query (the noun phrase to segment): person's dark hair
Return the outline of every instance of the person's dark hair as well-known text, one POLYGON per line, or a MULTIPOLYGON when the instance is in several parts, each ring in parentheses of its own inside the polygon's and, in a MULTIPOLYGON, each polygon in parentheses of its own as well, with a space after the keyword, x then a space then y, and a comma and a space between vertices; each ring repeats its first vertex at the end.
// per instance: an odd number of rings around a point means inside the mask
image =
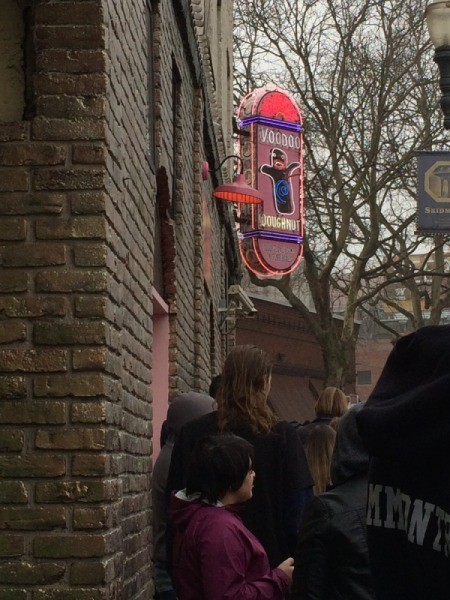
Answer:
POLYGON ((225 434, 214 436, 208 436, 199 440, 195 446, 190 459, 187 471, 186 490, 187 495, 199 493, 200 498, 215 503, 225 496, 227 490, 236 491, 241 487, 254 461, 254 452, 253 447, 248 441, 232 434, 225 434))
POLYGON ((218 374, 213 377, 210 383, 209 390, 208 392, 211 397, 215 399, 221 382, 221 374, 218 374))
POLYGON ((223 431, 229 431, 235 428, 249 428, 260 434, 268 434, 278 419, 268 404, 268 396, 270 389, 271 373, 272 365, 268 355, 262 349, 252 345, 241 345, 236 347, 228 354, 223 367, 221 383, 216 398, 219 429, 223 431))

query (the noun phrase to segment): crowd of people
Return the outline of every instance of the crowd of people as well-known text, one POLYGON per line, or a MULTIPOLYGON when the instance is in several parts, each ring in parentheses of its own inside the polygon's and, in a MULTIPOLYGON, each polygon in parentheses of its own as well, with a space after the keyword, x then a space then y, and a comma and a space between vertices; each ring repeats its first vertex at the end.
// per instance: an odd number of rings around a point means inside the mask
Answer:
POLYGON ((314 421, 303 424, 281 421, 270 407, 271 363, 267 354, 257 346, 238 346, 227 355, 221 375, 213 380, 209 395, 192 393, 179 395, 169 406, 162 449, 154 467, 153 492, 155 586, 158 600, 283 600, 444 600, 449 598, 450 570, 449 486, 445 466, 450 443, 447 394, 450 387, 450 326, 427 326, 399 340, 392 351, 379 380, 367 402, 350 405, 348 396, 338 388, 326 387, 317 398, 314 421))

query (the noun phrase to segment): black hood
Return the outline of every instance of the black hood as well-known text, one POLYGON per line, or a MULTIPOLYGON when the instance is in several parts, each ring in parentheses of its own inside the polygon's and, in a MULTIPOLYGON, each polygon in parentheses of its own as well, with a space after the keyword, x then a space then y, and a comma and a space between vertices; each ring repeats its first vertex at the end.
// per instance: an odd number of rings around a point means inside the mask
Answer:
POLYGON ((356 419, 358 414, 363 407, 363 404, 356 404, 349 409, 343 416, 339 418, 335 447, 333 452, 331 464, 331 479, 334 486, 343 483, 355 476, 363 474, 368 472, 369 464, 369 455, 364 446, 358 431, 356 419))
POLYGON ((392 457, 401 455, 428 457, 450 451, 450 326, 427 326, 399 340, 389 356, 376 387, 357 417, 359 431, 367 448, 372 455, 380 457, 392 457))

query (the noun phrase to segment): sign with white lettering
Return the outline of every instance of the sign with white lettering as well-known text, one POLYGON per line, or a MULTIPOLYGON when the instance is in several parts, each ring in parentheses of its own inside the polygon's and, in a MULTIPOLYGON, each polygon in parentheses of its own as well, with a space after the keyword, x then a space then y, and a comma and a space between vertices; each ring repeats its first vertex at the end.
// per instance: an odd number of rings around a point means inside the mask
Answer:
POLYGON ((299 107, 289 93, 273 85, 252 91, 242 100, 238 113, 238 124, 242 132, 240 144, 240 155, 243 161, 247 182, 260 191, 263 197, 263 203, 258 205, 242 205, 238 221, 240 228, 238 235, 241 256, 246 266, 261 278, 285 275, 296 269, 302 259, 304 230, 303 207, 303 160, 302 119, 299 107))
POLYGON ((450 231, 450 152, 425 152, 419 154, 418 159, 418 231, 424 233, 438 233, 444 231, 450 231))

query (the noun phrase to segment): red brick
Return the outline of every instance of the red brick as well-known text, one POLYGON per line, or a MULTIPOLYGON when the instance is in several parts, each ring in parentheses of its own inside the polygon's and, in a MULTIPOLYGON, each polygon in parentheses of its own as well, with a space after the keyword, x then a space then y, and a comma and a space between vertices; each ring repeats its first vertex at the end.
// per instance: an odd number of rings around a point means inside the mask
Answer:
POLYGON ((95 49, 103 48, 105 44, 105 30, 103 26, 99 25, 67 27, 61 26, 38 26, 35 28, 36 44, 36 50, 47 48, 95 49))
POLYGON ((25 530, 49 530, 58 527, 62 527, 66 524, 64 510, 58 507, 46 508, 8 507, 0 507, 0 529, 25 530))
POLYGON ((92 73, 88 74, 68 73, 42 73, 35 76, 35 89, 37 94, 41 95, 61 94, 81 96, 85 95, 89 96, 105 94, 107 90, 107 79, 105 73, 92 73))
POLYGON ((60 220, 56 221, 53 219, 40 220, 36 221, 35 231, 37 239, 74 239, 93 238, 106 239, 106 222, 104 217, 91 217, 77 217, 66 220, 60 220))
POLYGON ((19 349, 0 349, 0 371, 11 372, 17 371, 26 372, 51 372, 66 371, 67 367, 67 350, 55 350, 51 349, 35 350, 29 349, 25 350, 19 349))
POLYGON ((0 322, 0 344, 9 344, 13 342, 18 342, 25 341, 27 337, 27 324, 21 321, 12 320, 14 321, 0 322))
MULTIPOLYGON (((59 588, 58 587, 54 588, 38 589, 33 592, 33 600, 107 600, 112 597, 116 598, 120 598, 121 592, 110 591, 106 592, 101 588, 96 587, 94 588, 77 586, 75 589, 59 588)), ((6 600, 23 600, 20 598, 11 598, 6 600)), ((121 585, 117 586, 121 591, 121 585)), ((3 600, 0 596, 0 600, 3 600)))
POLYGON ((25 540, 24 536, 20 535, 0 534, 0 557, 4 558, 7 557, 18 557, 23 555, 25 551, 25 540))
POLYGON ((104 170, 99 168, 83 169, 82 168, 69 170, 55 169, 37 169, 35 174, 34 185, 37 190, 71 190, 94 189, 100 189, 104 186, 105 180, 105 174, 104 170))
POLYGON ((80 118, 99 118, 105 115, 106 109, 106 101, 104 96, 94 96, 90 97, 80 96, 50 95, 44 95, 37 98, 37 109, 38 115, 46 116, 55 119, 59 119, 76 120, 80 118))
POLYGON ((99 535, 91 535, 87 536, 81 535, 59 535, 58 537, 52 536, 36 536, 33 543, 33 555, 38 558, 72 558, 81 557, 86 558, 97 557, 101 557, 105 555, 107 548, 105 536, 99 535))
POLYGON ((0 591, 0 600, 27 600, 28 596, 28 593, 26 589, 8 586, 8 588, 0 591))
MULTIPOLYGON (((27 385, 25 377, 11 376, 0 376, 0 397, 3 401, 10 398, 22 398, 26 397, 27 393, 27 385)), ((1 407, 0 409, 0 415, 1 413, 1 407)))
POLYGON ((23 141, 27 139, 29 130, 29 123, 24 122, 18 122, 0 123, 0 142, 23 141))
POLYGON ((86 292, 90 293, 106 291, 107 287, 107 277, 104 271, 82 270, 73 270, 47 271, 43 271, 37 274, 35 281, 37 292, 86 292))
POLYGON ((56 49, 47 49, 39 52, 36 62, 37 71, 74 73, 82 73, 105 72, 107 64, 107 56, 105 52, 100 50, 78 50, 56 49))
POLYGON ((105 386, 102 375, 98 374, 80 375, 72 375, 40 377, 35 377, 34 382, 34 393, 36 397, 87 397, 102 396, 105 392, 105 386))
POLYGON ((92 423, 90 424, 106 422, 106 410, 105 403, 97 401, 93 402, 73 402, 71 407, 70 418, 72 423, 92 423))
POLYGON ((7 584, 20 585, 29 585, 48 584, 55 583, 61 580, 66 568, 55 563, 46 563, 42 562, 38 564, 23 561, 21 562, 17 561, 15 562, 6 562, 0 565, 0 581, 3 585, 7 584))
POLYGON ((21 562, 5 562, 0 565, 0 585, 36 585, 53 584, 59 582, 63 578, 65 571, 65 566, 55 563, 48 563, 42 562, 38 564, 23 561, 21 562))
POLYGON ((66 148, 57 145, 43 144, 24 143, 22 144, 7 144, 0 146, 0 165, 4 166, 51 165, 64 164, 66 157, 66 148))
POLYGON ((66 248, 63 244, 44 243, 36 244, 30 243, 11 246, 0 247, 0 260, 4 267, 36 267, 43 266, 64 265, 66 262, 66 248))
POLYGON ((105 138, 105 124, 103 120, 99 119, 73 118, 69 119, 59 118, 49 118, 42 116, 35 119, 33 123, 33 135, 35 139, 42 140, 101 140, 105 138))
POLYGON ((2 268, 0 278, 0 292, 3 293, 24 292, 27 291, 28 285, 28 274, 22 271, 6 272, 2 268))
MULTIPOLYGON (((155 242, 155 173, 147 156, 147 46, 144 2, 94 0, 104 14, 91 20, 78 16, 90 0, 43 0, 31 3, 40 20, 30 39, 37 61, 37 83, 72 93, 81 85, 81 94, 93 93, 81 82, 89 80, 89 74, 102 71, 108 87, 107 96, 71 96, 64 93, 37 95, 37 118, 30 118, 34 143, 65 147, 68 153, 65 165, 71 172, 84 165, 104 167, 100 187, 72 188, 71 175, 46 165, 30 167, 30 190, 37 181, 42 199, 48 194, 61 199, 58 205, 43 202, 31 208, 22 193, 19 204, 0 204, 9 216, 29 215, 26 241, 40 244, 48 240, 65 240, 67 264, 54 267, 18 267, 16 272, 28 273, 28 290, 7 293, 18 298, 44 295, 64 300, 65 314, 38 314, 43 306, 7 304, 4 309, 18 314, 13 319, 30 319, 29 334, 36 324, 66 325, 104 317, 108 324, 108 341, 95 347, 67 344, 67 378, 50 378, 47 372, 26 377, 27 402, 36 401, 35 390, 44 391, 40 401, 60 402, 64 406, 66 423, 7 425, 25 431, 25 451, 45 458, 49 450, 34 447, 37 428, 51 433, 98 428, 105 428, 105 450, 54 450, 63 460, 68 472, 54 478, 54 487, 44 469, 42 477, 24 478, 30 508, 36 508, 36 500, 55 503, 47 508, 61 510, 67 521, 48 530, 48 543, 82 532, 74 546, 77 551, 105 526, 105 544, 98 556, 62 557, 53 546, 51 559, 33 557, 34 529, 26 530, 26 561, 36 564, 54 562, 67 569, 61 582, 25 588, 27 600, 72 600, 152 598, 149 529, 152 511, 149 504, 150 458, 148 454, 151 399, 148 368, 151 362, 151 296, 153 253, 155 242), (106 265, 102 237, 83 237, 88 230, 76 232, 68 219, 102 215, 108 225, 106 265), (87 396, 86 377, 100 372, 105 380, 102 395, 87 396), (102 138, 92 138, 95 117, 105 120, 102 138), (81 26, 43 27, 48 18, 55 23, 79 21, 81 26), (62 216, 52 220, 39 218, 47 209, 62 216), (76 480, 89 487, 89 506, 76 480), (90 120, 82 134, 78 124, 85 118, 90 120), (84 385, 72 378, 78 374, 84 385), (30 310, 28 317, 18 312, 30 310), (87 137, 69 139, 75 134, 87 137), (105 55, 110 64, 104 68, 105 55), (43 169, 49 173, 40 179, 43 169)), ((209 315, 209 299, 199 299, 204 291, 199 234, 201 215, 201 181, 191 167, 203 159, 201 90, 192 90, 191 74, 180 35, 173 48, 173 3, 165 2, 154 13, 156 27, 161 25, 166 40, 155 39, 157 69, 163 73, 161 122, 157 124, 159 143, 156 156, 165 155, 170 187, 172 172, 171 158, 175 152, 183 165, 184 191, 178 198, 183 219, 167 248, 177 257, 176 288, 180 317, 171 343, 178 348, 179 370, 169 382, 172 392, 205 384, 210 374, 210 354, 215 354, 215 368, 221 363, 221 337, 217 327, 210 333, 209 320, 198 322, 194 306, 200 315, 209 315), (169 129, 172 124, 170 70, 172 51, 181 70, 182 121, 174 153, 169 129)), ((223 243, 213 247, 213 278, 209 292, 216 303, 226 267, 221 251, 223 243)), ((219 220, 226 213, 210 200, 210 182, 205 188, 216 240, 224 240, 219 220)), ((164 269, 162 286, 171 275, 164 269)), ((21 415, 25 402, 15 406, 21 415)), ((219 155, 224 145, 219 139, 219 155)), ((0 302, 0 318, 5 315, 0 302)))
POLYGON ((106 202, 107 198, 105 193, 100 191, 84 191, 80 192, 71 192, 68 194, 68 198, 71 204, 71 210, 73 214, 93 214, 104 213, 106 209, 106 202))
MULTIPOLYGON (((92 244, 78 245, 74 248, 74 264, 79 267, 88 266, 106 266, 107 246, 103 244, 92 244)), ((106 226, 102 216, 103 226, 106 226)), ((95 237, 93 235, 89 237, 95 237)))
POLYGON ((72 357, 72 368, 75 370, 104 370, 106 363, 106 352, 105 348, 87 348, 85 349, 74 349, 72 357))
POLYGON ((63 503, 72 502, 87 504, 102 503, 107 499, 107 489, 104 483, 101 479, 90 478, 89 480, 65 482, 45 483, 41 485, 39 492, 36 486, 36 496, 39 502, 63 503))
POLYGON ((68 313, 68 302, 67 298, 42 296, 28 296, 24 297, 12 296, 0 296, 0 313, 7 317, 18 318, 33 318, 45 316, 62 317, 68 313))
POLYGON ((371 383, 366 385, 357 384, 356 390, 358 394, 363 401, 367 400, 373 389, 383 369, 387 358, 392 348, 392 337, 388 336, 384 338, 366 340, 362 339, 358 340, 356 351, 356 362, 358 371, 370 371, 371 375, 371 383))
POLYGON ((55 193, 6 193, 4 192, 0 194, 0 215, 17 215, 40 214, 56 214, 61 213, 64 205, 65 198, 65 194, 55 193))
POLYGON ((81 502, 88 503, 97 502, 99 498, 98 488, 102 487, 101 482, 93 481, 60 481, 58 482, 49 482, 37 483, 35 487, 35 501, 38 503, 70 503, 81 502))
POLYGON ((5 191, 28 191, 29 187, 29 172, 24 169, 12 169, 0 168, 0 192, 5 191))
POLYGON ((75 315, 82 318, 93 317, 101 318, 106 315, 107 297, 98 295, 94 296, 90 295, 91 296, 79 296, 75 298, 75 315))
POLYGON ((28 501, 28 493, 26 488, 23 482, 13 481, 9 481, 3 480, 0 489, 0 504, 26 504, 28 501))
MULTIPOLYGON (((18 452, 22 451, 24 443, 24 433, 22 430, 12 429, 0 429, 0 452, 18 452)), ((0 409, 0 420, 3 413, 3 405, 0 409)), ((1 551, 1 542, 0 544, 0 553, 1 551)))
POLYGON ((26 237, 26 223, 24 219, 18 218, 5 218, 0 221, 0 241, 11 241, 24 240, 26 237))
POLYGON ((86 508, 75 507, 73 513, 73 525, 74 529, 105 529, 107 525, 108 516, 105 506, 98 506, 93 508, 90 507, 86 508))
POLYGON ((103 476, 107 474, 107 469, 108 459, 106 455, 102 454, 79 454, 71 457, 71 471, 73 476, 92 477, 103 476))
POLYGON ((88 345, 105 343, 106 336, 105 332, 106 326, 103 322, 84 322, 76 321, 72 323, 59 323, 57 327, 52 322, 39 322, 34 325, 33 332, 33 339, 36 344, 53 345, 60 345, 83 344, 88 345))
MULTIPOLYGON (((107 578, 106 570, 107 568, 103 562, 96 562, 92 561, 86 562, 87 561, 71 562, 70 577, 70 583, 76 585, 96 585, 104 583, 107 578)), ((89 520, 94 524, 99 520, 93 515, 89 520)), ((90 518, 88 513, 86 517, 82 516, 82 523, 90 518)), ((89 527, 80 527, 74 524, 75 529, 89 529, 89 527)), ((74 515, 74 521, 78 516, 78 514, 74 515)), ((99 529, 100 527, 93 527, 99 529)), ((83 509, 86 511, 89 509, 83 509)))
MULTIPOLYGON (((63 476, 65 473, 65 458, 62 456, 54 456, 46 454, 23 454, 19 456, 14 455, 0 456, 0 476, 17 479, 22 477, 41 478, 50 478, 63 476)), ((58 518, 58 525, 64 524, 58 518)), ((37 525, 31 529, 38 529, 37 525)))
POLYGON ((87 23, 100 22, 102 21, 101 3, 97 1, 87 1, 85 2, 71 2, 38 4, 36 8, 36 14, 35 18, 38 25, 86 25, 87 23))
POLYGON ((72 162, 75 164, 106 164, 107 154, 105 145, 101 144, 79 144, 72 147, 72 162))
POLYGON ((65 406, 63 401, 16 401, 12 402, 4 401, 0 405, 0 423, 5 424, 39 424, 60 425, 65 423, 65 406))

